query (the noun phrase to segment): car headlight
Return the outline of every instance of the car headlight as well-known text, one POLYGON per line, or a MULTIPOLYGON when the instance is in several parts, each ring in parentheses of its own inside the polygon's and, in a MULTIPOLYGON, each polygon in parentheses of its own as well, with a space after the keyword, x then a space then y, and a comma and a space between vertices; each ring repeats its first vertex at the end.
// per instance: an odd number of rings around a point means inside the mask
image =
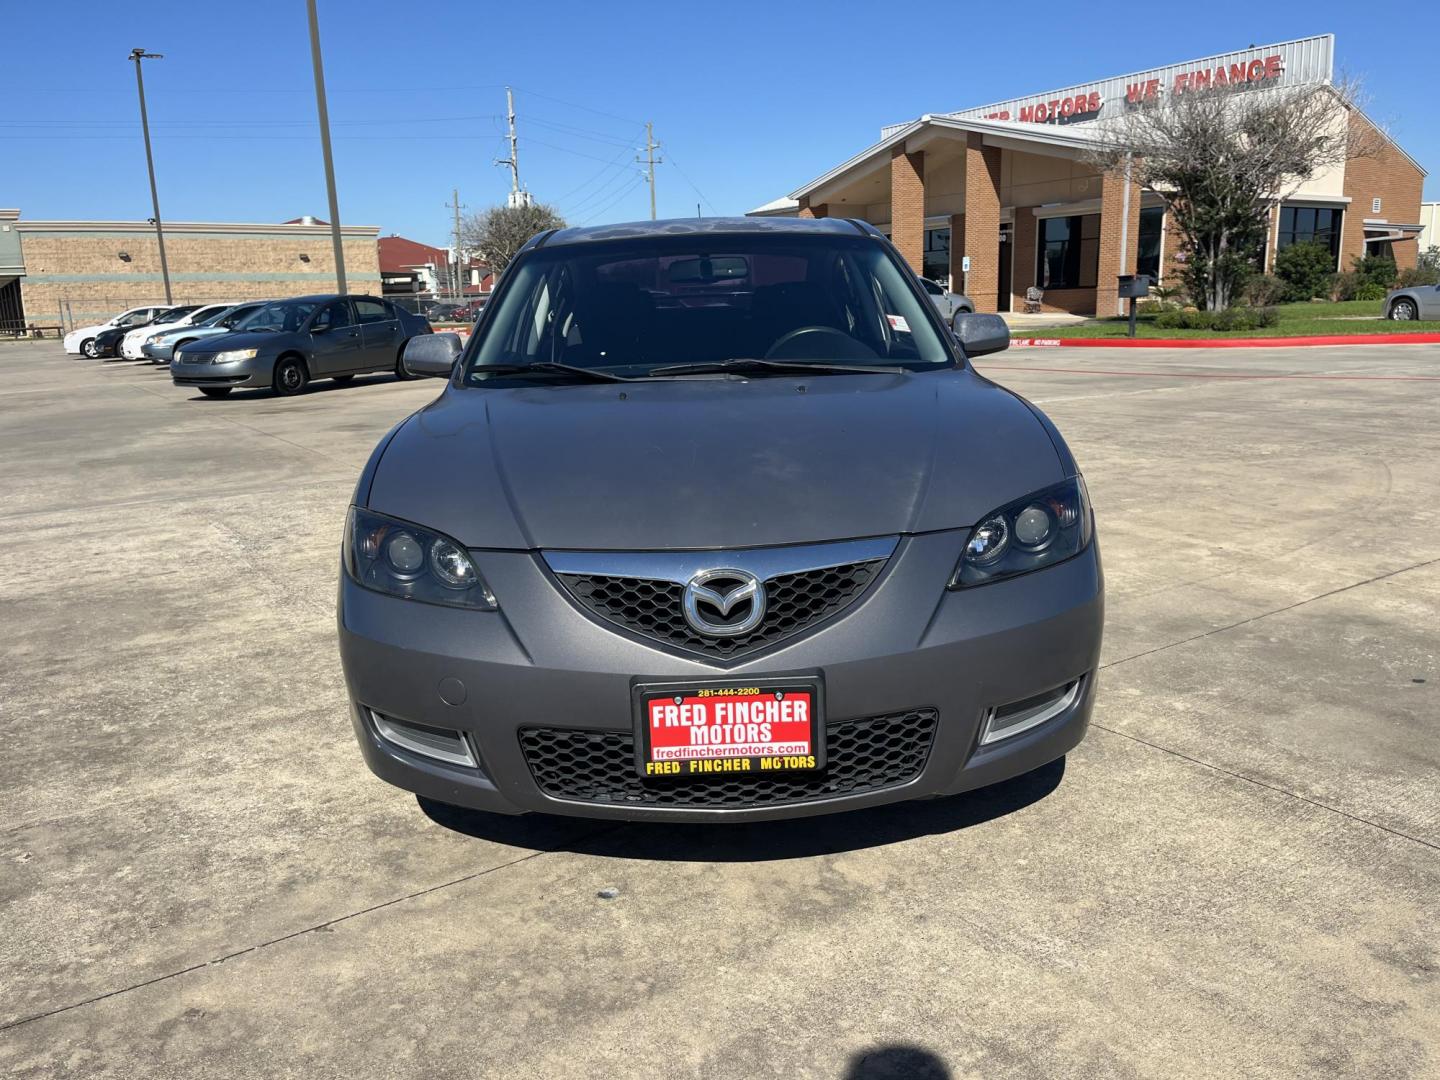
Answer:
POLYGON ((258 349, 252 348, 239 350, 223 351, 214 355, 213 362, 217 364, 241 361, 253 358, 257 355, 258 349))
POLYGON ((449 537, 413 524, 352 506, 347 521, 344 544, 344 563, 349 576, 360 586, 402 598, 443 605, 495 611, 496 601, 465 549, 449 537))
POLYGON ((1093 519, 1083 478, 1078 475, 1059 484, 1044 489, 987 514, 970 531, 962 556, 948 587, 953 589, 979 585, 1054 565, 1081 553, 1092 541, 1093 519))

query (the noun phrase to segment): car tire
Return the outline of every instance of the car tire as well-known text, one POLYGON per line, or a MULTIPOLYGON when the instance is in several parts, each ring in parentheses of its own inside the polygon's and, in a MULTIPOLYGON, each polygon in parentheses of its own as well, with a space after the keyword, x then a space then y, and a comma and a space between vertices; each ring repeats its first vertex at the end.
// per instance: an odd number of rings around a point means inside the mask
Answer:
POLYGON ((397 355, 394 371, 398 380, 403 381, 407 381, 415 377, 405 369, 403 358, 405 347, 408 341, 401 345, 397 355))
POLYGON ((277 396, 295 396, 304 392, 309 381, 308 371, 303 360, 295 356, 285 356, 278 360, 275 367, 272 384, 274 392, 277 396))
POLYGON ((1415 321, 1418 316, 1418 308, 1414 301, 1402 296, 1391 305, 1388 317, 1394 321, 1415 321))
POLYGON ((82 356, 92 359, 99 359, 99 351, 94 338, 90 338, 83 341, 80 346, 80 352, 82 356))
POLYGON ((218 399, 228 396, 233 388, 228 386, 222 387, 208 386, 199 388, 201 393, 207 398, 218 399))

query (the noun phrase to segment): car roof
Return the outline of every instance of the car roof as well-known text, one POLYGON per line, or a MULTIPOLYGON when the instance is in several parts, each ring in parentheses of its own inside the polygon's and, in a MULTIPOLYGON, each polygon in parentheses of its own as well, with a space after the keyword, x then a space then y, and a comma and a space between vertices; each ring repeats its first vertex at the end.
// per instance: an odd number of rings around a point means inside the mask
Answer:
POLYGON ((568 227, 540 235, 525 247, 550 247, 602 241, 679 236, 765 234, 871 236, 882 239, 882 234, 867 222, 842 218, 789 218, 716 217, 712 218, 686 218, 581 227, 568 227))

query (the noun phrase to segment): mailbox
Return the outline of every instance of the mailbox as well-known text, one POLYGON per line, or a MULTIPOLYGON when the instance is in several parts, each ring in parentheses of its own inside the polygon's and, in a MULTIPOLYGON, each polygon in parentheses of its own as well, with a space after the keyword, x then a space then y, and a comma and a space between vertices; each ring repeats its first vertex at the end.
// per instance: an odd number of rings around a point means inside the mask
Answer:
POLYGON ((1118 295, 1120 299, 1133 298, 1143 298, 1147 296, 1151 285, 1150 275, 1142 274, 1135 275, 1118 275, 1118 295))

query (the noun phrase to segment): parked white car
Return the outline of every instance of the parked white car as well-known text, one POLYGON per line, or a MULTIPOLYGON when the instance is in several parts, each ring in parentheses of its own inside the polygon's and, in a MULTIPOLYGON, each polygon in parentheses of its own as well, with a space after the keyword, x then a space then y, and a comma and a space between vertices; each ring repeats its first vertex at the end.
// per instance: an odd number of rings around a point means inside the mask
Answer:
POLYGON ((955 315, 973 313, 975 309, 973 302, 968 296, 951 292, 933 280, 921 277, 920 281, 924 289, 946 323, 953 325, 955 315))
POLYGON ((143 346, 152 336, 176 328, 199 324, 231 307, 233 303, 220 303, 201 306, 182 306, 168 313, 164 322, 157 322, 131 331, 123 338, 119 352, 120 356, 126 359, 144 359, 143 346))
POLYGON ((98 356, 95 344, 96 336, 107 330, 139 326, 149 322, 158 314, 167 308, 162 305, 132 308, 114 316, 106 322, 77 328, 66 334, 63 341, 65 352, 74 355, 83 355, 92 359, 98 356))

